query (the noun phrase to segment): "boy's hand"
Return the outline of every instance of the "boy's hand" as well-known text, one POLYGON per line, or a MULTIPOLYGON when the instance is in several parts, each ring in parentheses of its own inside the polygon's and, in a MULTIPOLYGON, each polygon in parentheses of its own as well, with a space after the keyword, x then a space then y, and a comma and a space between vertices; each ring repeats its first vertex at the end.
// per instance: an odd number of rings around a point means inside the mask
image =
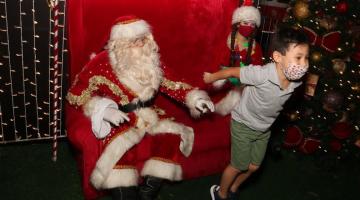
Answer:
POLYGON ((211 73, 205 72, 204 71, 203 78, 204 82, 207 83, 212 83, 213 82, 212 75, 211 73))

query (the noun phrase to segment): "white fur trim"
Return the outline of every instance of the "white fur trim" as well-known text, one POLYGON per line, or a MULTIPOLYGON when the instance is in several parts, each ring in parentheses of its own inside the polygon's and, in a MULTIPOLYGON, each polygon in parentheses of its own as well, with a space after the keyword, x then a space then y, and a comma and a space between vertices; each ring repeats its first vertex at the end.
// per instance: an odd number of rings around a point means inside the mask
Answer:
POLYGON ((221 89, 225 85, 227 80, 225 79, 221 79, 219 80, 218 80, 212 83, 213 88, 217 90, 221 89))
POLYGON ((152 159, 151 159, 145 162, 143 169, 141 173, 142 176, 151 175, 149 176, 154 176, 160 178, 166 179, 172 181, 178 181, 182 179, 182 171, 181 166, 173 163, 169 163, 158 160, 152 159))
POLYGON ((224 116, 230 113, 234 108, 240 100, 242 89, 243 88, 236 88, 228 92, 228 94, 215 105, 215 112, 219 114, 224 116))
POLYGON ((126 38, 127 39, 133 39, 142 37, 150 33, 151 33, 150 25, 145 21, 143 20, 139 20, 134 22, 126 24, 117 24, 112 27, 110 35, 110 40, 122 39, 126 38))
POLYGON ((108 189, 118 187, 122 187, 137 186, 138 184, 139 175, 136 169, 113 169, 110 173, 106 181, 104 182, 103 187, 104 189, 108 189))
POLYGON ((118 161, 131 147, 140 142, 146 132, 138 130, 131 129, 126 132, 114 138, 112 142, 107 146, 98 160, 94 169, 91 175, 90 180, 94 187, 98 189, 104 188, 106 181, 109 177, 112 172, 113 168, 118 161))
POLYGON ((189 109, 192 117, 196 118, 200 117, 201 113, 196 107, 196 102, 200 99, 208 100, 211 101, 210 97, 208 95, 205 91, 196 89, 195 89, 187 93, 187 94, 185 98, 185 103, 189 109))
POLYGON ((106 108, 113 108, 118 109, 118 106, 115 101, 112 100, 108 98, 105 98, 96 96, 92 98, 85 104, 83 108, 84 110, 84 114, 91 119, 92 130, 94 134, 97 138, 103 138, 110 133, 111 127, 110 123, 106 121, 103 120, 104 116, 104 112, 106 108))
POLYGON ((137 123, 136 126, 138 129, 142 129, 146 130, 150 127, 154 125, 158 122, 159 119, 157 114, 153 109, 149 108, 142 108, 140 109, 135 111, 135 113, 138 117, 137 123))
POLYGON ((257 27, 259 27, 261 22, 261 16, 260 11, 256 8, 252 6, 241 6, 234 11, 232 18, 232 25, 241 21, 245 21, 249 22, 250 21, 256 24, 257 27))
POLYGON ((181 141, 179 147, 180 151, 187 157, 191 154, 193 146, 194 140, 194 132, 192 128, 176 122, 172 121, 168 119, 163 119, 165 120, 161 120, 155 125, 148 130, 149 135, 154 135, 164 133, 170 133, 180 135, 181 139, 181 141))

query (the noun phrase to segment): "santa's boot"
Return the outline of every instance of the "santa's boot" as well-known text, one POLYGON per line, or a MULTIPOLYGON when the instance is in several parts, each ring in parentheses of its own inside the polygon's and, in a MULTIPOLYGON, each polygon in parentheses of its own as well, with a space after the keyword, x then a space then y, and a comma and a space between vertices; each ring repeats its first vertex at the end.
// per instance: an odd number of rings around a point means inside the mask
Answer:
POLYGON ((163 182, 163 179, 151 176, 147 176, 144 178, 144 182, 141 184, 139 189, 140 197, 141 200, 154 200, 156 197, 160 189, 163 182))
POLYGON ((132 186, 130 187, 119 187, 110 189, 110 192, 113 200, 139 200, 138 194, 138 190, 137 186, 132 186))

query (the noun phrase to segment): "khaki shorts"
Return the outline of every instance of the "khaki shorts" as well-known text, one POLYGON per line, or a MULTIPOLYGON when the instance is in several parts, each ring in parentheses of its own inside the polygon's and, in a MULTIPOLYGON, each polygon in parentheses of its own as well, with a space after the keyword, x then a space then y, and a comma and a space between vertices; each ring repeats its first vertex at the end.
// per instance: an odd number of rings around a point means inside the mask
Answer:
POLYGON ((232 120, 231 123, 231 165, 235 168, 241 171, 247 171, 250 163, 255 165, 260 166, 264 158, 270 136, 270 131, 264 132, 256 131, 239 122, 232 120))

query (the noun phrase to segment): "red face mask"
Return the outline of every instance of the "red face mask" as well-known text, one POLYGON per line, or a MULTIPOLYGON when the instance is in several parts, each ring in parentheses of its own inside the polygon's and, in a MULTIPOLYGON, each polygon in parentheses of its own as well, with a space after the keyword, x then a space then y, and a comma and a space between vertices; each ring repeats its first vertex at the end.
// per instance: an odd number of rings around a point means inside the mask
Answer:
POLYGON ((244 25, 240 25, 238 29, 238 31, 241 35, 245 37, 249 37, 254 31, 255 27, 254 26, 244 25))

